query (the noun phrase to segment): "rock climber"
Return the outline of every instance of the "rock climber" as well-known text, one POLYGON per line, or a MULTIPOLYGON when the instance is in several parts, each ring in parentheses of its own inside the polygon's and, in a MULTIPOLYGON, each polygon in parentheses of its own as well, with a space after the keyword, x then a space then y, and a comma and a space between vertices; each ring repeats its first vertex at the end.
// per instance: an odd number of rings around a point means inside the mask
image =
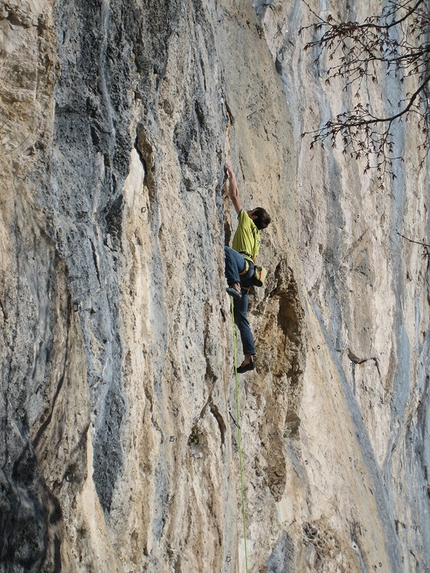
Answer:
POLYGON ((260 230, 265 229, 271 221, 269 214, 261 207, 246 211, 241 206, 236 178, 231 166, 226 162, 224 169, 228 182, 229 194, 233 205, 238 215, 238 226, 233 239, 232 248, 225 246, 225 274, 228 284, 227 293, 235 299, 234 310, 234 316, 235 322, 240 332, 244 356, 243 362, 237 369, 238 374, 254 370, 256 354, 253 335, 247 318, 249 289, 253 284, 254 268, 260 245, 260 230))

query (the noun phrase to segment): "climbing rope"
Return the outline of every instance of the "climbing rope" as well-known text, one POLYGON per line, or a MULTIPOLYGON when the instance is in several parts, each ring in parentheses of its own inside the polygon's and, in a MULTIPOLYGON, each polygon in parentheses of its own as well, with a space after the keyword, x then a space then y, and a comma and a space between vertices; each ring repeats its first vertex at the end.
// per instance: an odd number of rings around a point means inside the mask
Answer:
POLYGON ((237 421, 235 425, 237 426, 238 434, 239 463, 240 467, 241 494, 242 514, 243 522, 244 542, 245 564, 245 571, 248 573, 247 535, 245 501, 245 488, 244 481, 243 462, 242 447, 241 422, 239 396, 239 384, 237 368, 237 348, 236 329, 234 319, 234 302, 233 297, 230 297, 231 301, 232 328, 233 334, 234 365, 236 386, 236 399, 237 421))

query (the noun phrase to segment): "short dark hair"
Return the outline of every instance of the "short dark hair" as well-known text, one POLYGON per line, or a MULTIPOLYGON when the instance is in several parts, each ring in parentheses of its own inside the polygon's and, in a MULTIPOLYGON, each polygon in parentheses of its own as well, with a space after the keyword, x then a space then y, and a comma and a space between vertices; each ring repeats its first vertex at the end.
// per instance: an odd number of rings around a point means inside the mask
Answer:
POLYGON ((254 223, 259 230, 265 229, 270 223, 271 222, 271 218, 269 214, 268 214, 266 210, 260 207, 258 207, 254 209, 253 208, 252 215, 257 217, 254 219, 254 223))

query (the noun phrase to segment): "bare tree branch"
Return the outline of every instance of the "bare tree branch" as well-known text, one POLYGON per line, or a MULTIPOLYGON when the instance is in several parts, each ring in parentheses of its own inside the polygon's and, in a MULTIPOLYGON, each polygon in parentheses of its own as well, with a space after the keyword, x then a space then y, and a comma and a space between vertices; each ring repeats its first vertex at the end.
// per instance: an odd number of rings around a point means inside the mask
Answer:
POLYGON ((326 83, 340 79, 346 92, 356 83, 355 98, 359 100, 361 95, 369 91, 362 89, 370 82, 377 82, 384 69, 387 76, 391 75, 402 87, 405 97, 394 103, 400 110, 382 116, 373 112, 371 102, 364 104, 359 101, 352 103, 349 109, 326 122, 323 126, 315 130, 304 132, 302 136, 312 135, 311 147, 318 141, 322 143, 328 139, 334 146, 339 136, 345 152, 356 158, 367 157, 366 170, 371 168, 370 154, 377 158, 372 166, 379 171, 392 173, 394 138, 391 130, 396 122, 416 117, 420 141, 418 147, 422 155, 421 163, 423 163, 430 147, 430 102, 428 95, 430 76, 430 3, 423 0, 391 1, 381 14, 366 18, 364 22, 338 21, 330 14, 323 18, 319 15, 303 0, 316 19, 315 25, 301 28, 299 35, 305 32, 320 33, 320 37, 307 42, 304 49, 315 51, 314 63, 319 65, 325 56, 334 65, 325 70, 326 83))
POLYGON ((425 247, 429 249, 430 249, 430 244, 429 244, 411 239, 402 234, 403 233, 398 232, 397 234, 403 238, 411 243, 417 244, 425 247))
POLYGON ((419 245, 423 247, 423 252, 422 254, 423 258, 427 258, 430 262, 430 245, 426 243, 414 240, 407 237, 399 232, 397 234, 404 239, 411 243, 419 245))

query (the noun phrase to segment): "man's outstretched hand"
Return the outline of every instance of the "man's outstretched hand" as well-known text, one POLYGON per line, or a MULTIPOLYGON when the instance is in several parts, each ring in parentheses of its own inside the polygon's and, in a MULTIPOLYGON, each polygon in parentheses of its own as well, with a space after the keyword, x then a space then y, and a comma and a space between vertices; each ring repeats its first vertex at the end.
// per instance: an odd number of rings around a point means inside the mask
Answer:
POLYGON ((229 194, 237 213, 239 213, 241 209, 241 203, 240 205, 239 195, 236 178, 233 170, 229 163, 224 163, 224 170, 226 175, 229 179, 229 194))
POLYGON ((226 175, 233 176, 234 176, 234 173, 232 167, 226 162, 224 165, 224 170, 226 175))

